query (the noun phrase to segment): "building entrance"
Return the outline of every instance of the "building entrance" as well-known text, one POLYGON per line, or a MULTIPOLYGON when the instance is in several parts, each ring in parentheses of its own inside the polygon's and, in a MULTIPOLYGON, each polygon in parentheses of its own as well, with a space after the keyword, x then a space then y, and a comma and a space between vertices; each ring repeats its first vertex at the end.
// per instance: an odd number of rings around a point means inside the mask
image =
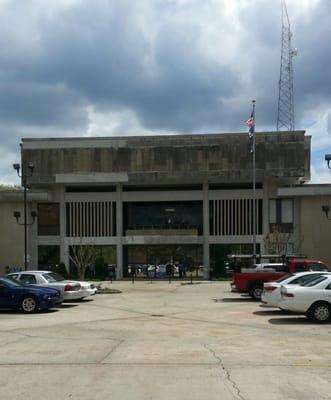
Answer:
POLYGON ((124 277, 132 277, 133 274, 136 278, 159 279, 172 277, 175 278, 183 278, 192 276, 195 277, 203 278, 203 250, 201 245, 129 245, 124 248, 124 277))

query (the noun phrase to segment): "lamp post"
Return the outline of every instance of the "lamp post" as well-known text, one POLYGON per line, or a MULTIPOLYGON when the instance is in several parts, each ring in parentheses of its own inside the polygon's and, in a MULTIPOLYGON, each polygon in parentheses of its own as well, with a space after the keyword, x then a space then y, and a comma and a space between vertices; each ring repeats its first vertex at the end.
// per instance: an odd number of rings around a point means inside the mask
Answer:
POLYGON ((325 154, 325 159, 327 163, 327 166, 330 170, 331 168, 331 154, 325 154))
POLYGON ((329 215, 330 207, 327 205, 323 205, 322 207, 322 211, 325 215, 328 220, 330 220, 331 218, 329 215))
POLYGON ((34 223, 37 216, 37 211, 32 211, 31 213, 32 221, 30 222, 27 221, 27 179, 33 175, 34 168, 34 164, 30 161, 27 166, 28 173, 25 169, 25 166, 22 165, 22 171, 20 175, 20 170, 21 168, 19 163, 13 164, 13 168, 16 170, 17 174, 22 180, 22 184, 24 192, 24 210, 23 221, 21 224, 19 221, 21 215, 20 211, 14 211, 14 216, 18 225, 24 226, 24 270, 26 271, 28 266, 27 247, 27 227, 34 223))
MULTIPOLYGON (((329 215, 330 207, 327 205, 322 205, 322 211, 325 215, 328 220, 331 220, 331 217, 329 215)), ((328 170, 329 169, 331 169, 331 154, 325 154, 325 160, 327 163, 328 170)))

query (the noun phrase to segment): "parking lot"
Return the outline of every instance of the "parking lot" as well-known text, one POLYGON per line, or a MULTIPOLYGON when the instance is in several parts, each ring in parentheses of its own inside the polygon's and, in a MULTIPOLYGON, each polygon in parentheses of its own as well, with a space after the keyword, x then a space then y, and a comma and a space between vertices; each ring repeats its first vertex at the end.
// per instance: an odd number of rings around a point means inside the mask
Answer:
POLYGON ((297 399, 304 400, 331 399, 331 324, 319 325, 311 322, 301 315, 287 314, 275 309, 261 307, 259 303, 235 293, 231 293, 228 282, 207 282, 183 285, 179 282, 151 282, 115 282, 110 286, 123 292, 116 294, 98 294, 91 300, 64 304, 60 309, 31 315, 26 315, 11 311, 0 310, 0 375, 1 399, 57 399, 136 399, 188 399, 192 400, 263 399, 297 399))

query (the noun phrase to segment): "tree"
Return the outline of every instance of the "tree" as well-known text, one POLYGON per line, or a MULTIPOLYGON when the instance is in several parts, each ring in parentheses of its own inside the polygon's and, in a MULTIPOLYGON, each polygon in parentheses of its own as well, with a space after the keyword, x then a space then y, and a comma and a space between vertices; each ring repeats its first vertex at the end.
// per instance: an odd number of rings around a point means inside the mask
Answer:
POLYGON ((21 187, 16 185, 12 185, 0 184, 0 192, 3 191, 17 191, 21 190, 21 187))
POLYGON ((87 266, 95 262, 96 256, 95 246, 87 244, 83 245, 84 244, 75 245, 71 246, 69 254, 69 258, 77 269, 78 277, 80 279, 84 279, 87 266))
POLYGON ((278 225, 274 225, 269 233, 267 233, 264 239, 265 249, 266 252, 272 254, 291 254, 300 253, 300 249, 301 245, 303 239, 294 240, 292 232, 287 231, 283 229, 278 225))

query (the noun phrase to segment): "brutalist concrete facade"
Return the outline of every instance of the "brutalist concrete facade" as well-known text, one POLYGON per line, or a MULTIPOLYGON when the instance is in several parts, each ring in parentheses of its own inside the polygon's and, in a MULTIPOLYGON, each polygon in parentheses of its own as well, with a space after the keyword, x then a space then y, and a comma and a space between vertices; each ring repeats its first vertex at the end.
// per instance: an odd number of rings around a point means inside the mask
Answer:
MULTIPOLYGON (((248 231, 238 229, 240 214, 231 216, 237 228, 224 234, 216 225, 221 223, 217 215, 217 207, 231 203, 234 210, 244 207, 243 199, 252 200, 252 159, 248 137, 246 133, 222 134, 154 136, 80 138, 22 139, 22 163, 34 162, 35 172, 29 182, 31 188, 45 191, 50 202, 60 203, 60 231, 57 237, 39 236, 36 225, 31 228, 31 264, 36 266, 38 245, 55 244, 61 247, 61 260, 68 264, 68 249, 79 242, 86 243, 115 245, 117 250, 117 277, 123 277, 123 247, 135 244, 197 244, 202 246, 205 277, 209 278, 209 249, 211 244, 222 243, 252 243, 252 238, 248 231), (136 201, 155 203, 173 200, 182 201, 201 201, 203 218, 203 235, 194 235, 189 231, 176 235, 173 229, 158 235, 146 235, 142 230, 135 235, 123 227, 123 204, 136 201), (114 224, 116 232, 92 236, 83 234, 72 236, 68 229, 68 215, 79 202, 108 202, 114 211, 114 224), (93 187, 108 186, 111 190, 93 191, 93 187), (83 188, 79 193, 68 189, 76 186, 83 188), (213 220, 210 213, 211 204, 215 208, 213 220)), ((276 196, 276 190, 281 186, 310 180, 310 137, 303 131, 289 132, 270 132, 256 133, 256 174, 257 186, 256 197, 261 203, 261 227, 256 239, 263 249, 263 239, 269 228, 269 199, 276 196)))
MULTIPOLYGON (((182 183, 182 179, 192 183, 206 181, 214 183, 249 182, 252 176, 251 159, 247 134, 212 134, 206 135, 147 136, 133 137, 42 139, 22 139, 22 159, 32 161, 38 166, 31 180, 32 184, 58 183, 66 174, 110 174, 114 181, 119 180, 134 184, 182 183)), ((256 133, 256 170, 258 179, 278 178, 291 179, 301 178, 309 179, 310 153, 310 137, 305 136, 305 131, 256 133)))

